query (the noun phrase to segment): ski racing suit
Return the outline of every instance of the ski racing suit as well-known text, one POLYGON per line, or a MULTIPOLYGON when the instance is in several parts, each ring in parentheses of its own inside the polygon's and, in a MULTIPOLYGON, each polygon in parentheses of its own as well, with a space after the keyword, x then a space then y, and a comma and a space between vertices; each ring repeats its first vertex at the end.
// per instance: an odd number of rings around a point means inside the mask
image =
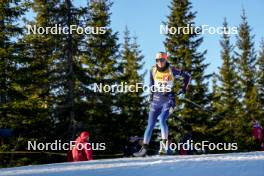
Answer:
MULTIPOLYGON (((143 143, 145 144, 149 144, 153 129, 159 116, 159 120, 161 131, 162 140, 163 139, 168 139, 168 127, 167 122, 166 122, 169 115, 169 110, 171 107, 175 108, 175 94, 171 91, 169 92, 153 92, 152 91, 150 101, 151 99, 150 109, 148 117, 148 124, 144 134, 144 138, 143 143)), ((153 66, 152 70, 150 72, 150 87, 153 86, 158 86, 166 84, 165 85, 171 88, 173 87, 173 83, 174 79, 179 79, 179 76, 183 78, 184 85, 182 87, 182 91, 185 92, 191 78, 189 74, 183 71, 170 66, 167 63, 167 67, 164 71, 160 71, 156 68, 159 66, 153 66)))

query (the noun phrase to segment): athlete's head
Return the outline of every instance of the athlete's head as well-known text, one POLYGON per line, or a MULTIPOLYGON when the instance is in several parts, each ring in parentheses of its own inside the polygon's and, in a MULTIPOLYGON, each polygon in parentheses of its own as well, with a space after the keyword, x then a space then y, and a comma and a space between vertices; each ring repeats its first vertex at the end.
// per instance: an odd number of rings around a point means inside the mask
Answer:
POLYGON ((166 53, 164 52, 158 52, 156 55, 156 63, 158 66, 158 67, 162 68, 166 66, 167 61, 168 57, 166 53))
POLYGON ((79 135, 81 136, 79 136, 81 141, 89 141, 89 137, 90 135, 88 131, 84 131, 79 135))

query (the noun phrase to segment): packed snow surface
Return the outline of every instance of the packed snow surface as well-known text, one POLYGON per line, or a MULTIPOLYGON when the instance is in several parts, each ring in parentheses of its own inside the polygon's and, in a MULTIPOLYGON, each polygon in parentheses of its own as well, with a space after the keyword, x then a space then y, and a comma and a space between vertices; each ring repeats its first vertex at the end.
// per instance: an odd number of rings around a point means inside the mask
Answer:
POLYGON ((0 169, 0 176, 7 176, 12 175, 27 176, 31 175, 38 176, 108 176, 159 176, 163 175, 170 176, 219 176, 264 176, 264 152, 250 152, 248 153, 215 154, 205 155, 165 156, 156 156, 141 158, 131 158, 109 159, 89 161, 85 162, 63 163, 28 166, 9 168, 0 169))

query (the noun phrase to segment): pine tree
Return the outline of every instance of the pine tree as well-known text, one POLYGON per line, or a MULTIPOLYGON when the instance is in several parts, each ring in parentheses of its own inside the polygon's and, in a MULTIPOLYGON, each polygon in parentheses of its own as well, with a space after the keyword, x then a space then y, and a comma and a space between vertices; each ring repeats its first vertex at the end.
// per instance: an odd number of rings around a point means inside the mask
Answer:
POLYGON ((223 28, 224 28, 222 37, 220 43, 222 49, 221 52, 221 58, 223 62, 219 72, 218 78, 219 84, 218 88, 221 95, 219 101, 215 102, 217 107, 216 110, 221 116, 217 124, 213 127, 215 136, 221 139, 222 142, 228 142, 232 141, 233 142, 237 141, 239 129, 237 122, 238 120, 240 109, 241 109, 239 101, 240 95, 239 89, 239 85, 237 81, 238 77, 236 70, 234 59, 233 55, 232 55, 234 47, 230 42, 230 38, 228 28, 228 24, 225 17, 223 24, 223 28))
POLYGON ((21 51, 23 46, 19 44, 19 39, 23 33, 23 29, 18 22, 21 18, 24 13, 27 9, 26 5, 20 1, 2 1, 0 5, 0 70, 0 128, 10 128, 15 130, 19 134, 23 133, 26 127, 23 127, 22 123, 28 123, 28 115, 29 111, 27 105, 24 100, 27 98, 23 90, 24 86, 24 80, 23 69, 24 59, 21 55, 21 51))
MULTIPOLYGON (((54 129, 50 131, 57 134, 56 136, 66 140, 73 139, 75 136, 79 127, 82 123, 82 119, 84 115, 80 109, 83 108, 80 99, 80 91, 79 78, 82 74, 80 56, 83 53, 81 44, 84 40, 84 35, 74 33, 63 34, 65 33, 51 34, 48 30, 48 34, 35 34, 31 33, 25 36, 23 40, 26 44, 25 53, 29 61, 30 68, 31 80, 32 82, 28 88, 30 96, 34 95, 35 99, 42 103, 46 110, 46 115, 44 119, 48 119, 52 120, 52 126, 54 129)), ((57 26, 70 28, 70 25, 83 26, 82 20, 86 19, 87 12, 85 8, 75 8, 70 1, 61 2, 56 0, 44 1, 35 0, 32 4, 32 10, 36 13, 36 17, 34 21, 27 23, 30 25, 44 28, 57 26)))
POLYGON ((256 72, 255 68, 256 60, 256 54, 254 48, 254 36, 251 35, 251 29, 247 21, 247 18, 244 9, 241 17, 242 21, 239 27, 239 33, 237 39, 237 44, 238 52, 236 52, 237 61, 238 65, 238 70, 240 74, 239 81, 241 86, 243 111, 241 113, 242 115, 240 120, 241 130, 241 143, 240 145, 242 149, 249 149, 251 138, 251 130, 252 126, 251 122, 253 118, 259 119, 259 111, 258 98, 256 86, 256 76, 255 78, 256 72))
MULTIPOLYGON (((119 95, 119 101, 121 109, 120 128, 120 134, 125 135, 123 140, 127 140, 129 136, 136 135, 141 135, 145 127, 146 111, 146 106, 144 93, 141 89, 136 92, 121 92, 119 95), (135 128, 137 128, 137 132, 135 132, 135 128)), ((139 49, 139 44, 138 46, 136 37, 133 38, 133 41, 131 41, 130 32, 126 26, 124 33, 124 42, 122 46, 121 56, 122 58, 121 64, 122 66, 122 78, 120 84, 125 82, 128 86, 132 85, 136 86, 139 83, 143 83, 143 80, 145 73, 141 74, 138 72, 142 70, 144 64, 142 61, 144 57, 139 49)))
POLYGON ((118 100, 115 92, 100 90, 93 91, 98 86, 112 86, 116 84, 120 77, 120 63, 119 48, 117 32, 113 32, 110 26, 111 22, 110 17, 110 9, 112 2, 105 0, 91 0, 88 9, 90 19, 87 24, 87 26, 94 28, 94 31, 99 31, 99 34, 95 32, 87 36, 87 43, 86 48, 87 54, 83 55, 82 59, 86 73, 86 77, 90 80, 82 83, 82 87, 86 94, 87 102, 89 107, 86 111, 86 123, 94 137, 93 138, 94 141, 105 142, 107 146, 107 152, 120 150, 115 145, 119 139, 119 133, 116 133, 117 129, 115 122, 118 118, 120 111, 120 107, 118 107, 118 100))
MULTIPOLYGON (((257 62, 258 67, 257 80, 257 84, 259 97, 260 103, 260 115, 262 118, 264 114, 264 40, 263 38, 260 44, 260 49, 259 56, 257 62)), ((261 120, 262 120, 262 125, 264 122, 263 118, 258 119, 261 120)))
POLYGON ((52 115, 52 110, 53 100, 51 95, 52 89, 51 72, 52 74, 52 63, 55 59, 54 56, 58 55, 58 52, 55 52, 56 44, 59 45, 56 42, 55 35, 49 34, 41 34, 35 33, 34 28, 43 27, 43 28, 53 26, 57 23, 56 18, 58 16, 55 12, 56 8, 54 7, 58 6, 58 1, 50 1, 48 2, 36 0, 29 4, 35 14, 36 12, 36 18, 32 21, 26 21, 26 25, 27 33, 23 35, 21 42, 24 46, 22 54, 25 59, 25 63, 26 67, 23 68, 23 74, 25 78, 24 84, 24 89, 27 96, 27 100, 25 102, 33 107, 27 109, 35 113, 30 114, 34 120, 35 118, 35 125, 29 122, 28 131, 32 131, 32 134, 39 137, 40 136, 44 138, 48 138, 52 135, 46 135, 48 134, 52 134, 53 129, 53 125, 54 119, 52 115), (40 135, 38 130, 40 125, 44 125, 47 127, 42 131, 44 135, 40 135))
MULTIPOLYGON (((211 103, 212 111, 215 112, 215 115, 218 115, 219 107, 220 109, 221 104, 219 103, 221 96, 220 88, 218 84, 218 77, 220 76, 215 73, 213 73, 212 78, 212 92, 211 97, 212 95, 211 101, 212 99, 211 103)), ((214 118, 212 119, 210 120, 217 120, 214 118)))
MULTIPOLYGON (((58 71, 61 71, 62 75, 57 79, 61 82, 59 86, 62 86, 62 90, 58 92, 61 96, 57 102, 58 105, 59 119, 61 121, 60 128, 63 130, 67 129, 67 135, 66 133, 67 138, 73 140, 76 135, 78 131, 78 123, 77 116, 79 108, 78 107, 80 99, 79 98, 79 85, 78 74, 77 70, 81 70, 77 67, 81 67, 81 62, 79 59, 82 53, 79 44, 83 41, 80 41, 86 37, 82 34, 72 33, 68 32, 70 33, 61 35, 62 56, 60 64, 58 71)), ((82 21, 81 23, 82 16, 86 15, 85 10, 79 9, 74 7, 71 0, 65 0, 60 7, 59 17, 60 23, 63 27, 67 27, 69 29, 74 25, 78 26, 82 26, 82 21)))
POLYGON ((209 97, 209 98, 211 101, 209 105, 211 112, 213 112, 211 117, 208 120, 207 140, 208 140, 211 142, 217 143, 218 142, 222 142, 222 138, 221 140, 222 135, 218 135, 222 130, 222 128, 220 128, 217 126, 222 119, 221 119, 222 117, 219 110, 221 106, 220 102, 221 94, 218 79, 219 75, 215 73, 213 73, 212 76, 212 91, 209 97))
MULTIPOLYGON (((201 52, 198 51, 198 47, 202 44, 203 38, 195 33, 191 33, 185 34, 181 31, 178 31, 177 34, 172 34, 170 33, 166 34, 166 39, 164 43, 167 50, 169 54, 171 64, 176 67, 184 70, 189 73, 192 77, 192 81, 187 92, 186 97, 199 104, 205 108, 208 104, 208 83, 205 81, 211 76, 204 74, 205 70, 208 65, 203 63, 205 59, 204 56, 207 51, 201 52)), ((209 118, 208 114, 199 109, 195 108, 189 103, 184 103, 177 98, 177 104, 179 111, 178 116, 182 118, 189 123, 190 123, 193 128, 194 133, 193 134, 195 139, 199 140, 205 138, 206 134, 207 122, 209 118)), ((181 27, 194 26, 194 21, 196 13, 191 11, 191 3, 187 0, 172 0, 170 7, 171 12, 170 13, 167 24, 168 28, 174 27, 178 28, 181 27)), ((179 91, 179 83, 175 87, 175 92, 179 91)), ((173 126, 173 124, 176 119, 171 119, 171 123, 170 126, 173 126)))

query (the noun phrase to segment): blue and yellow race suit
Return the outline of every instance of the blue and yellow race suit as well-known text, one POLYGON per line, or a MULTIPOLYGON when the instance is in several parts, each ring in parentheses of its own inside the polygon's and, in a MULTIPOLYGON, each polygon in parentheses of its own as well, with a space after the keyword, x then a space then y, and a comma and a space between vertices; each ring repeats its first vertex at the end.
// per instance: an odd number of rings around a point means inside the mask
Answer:
POLYGON ((161 88, 167 87, 165 91, 160 91, 152 92, 150 109, 148 117, 148 124, 144 134, 144 138, 143 143, 145 144, 149 144, 153 129, 157 120, 158 116, 160 116, 159 120, 160 124, 161 132, 162 139, 168 139, 168 130, 167 119, 169 115, 169 110, 171 107, 175 107, 175 95, 172 90, 174 79, 178 80, 180 76, 183 78, 184 85, 182 87, 182 91, 185 92, 189 83, 191 78, 189 74, 183 71, 170 66, 167 63, 167 68, 163 71, 158 71, 157 66, 153 66, 152 70, 150 72, 150 86, 153 87, 153 86, 159 89, 160 90, 165 90, 161 88), (171 91, 166 91, 169 89, 171 91))

